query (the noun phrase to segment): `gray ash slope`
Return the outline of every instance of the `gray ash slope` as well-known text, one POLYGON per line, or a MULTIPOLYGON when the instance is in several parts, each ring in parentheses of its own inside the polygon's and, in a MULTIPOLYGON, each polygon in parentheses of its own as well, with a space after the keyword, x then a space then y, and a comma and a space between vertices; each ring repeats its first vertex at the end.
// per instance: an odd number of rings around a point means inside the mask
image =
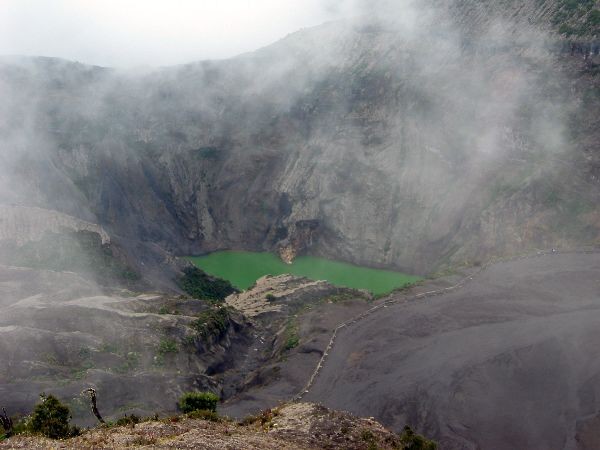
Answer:
POLYGON ((374 416, 390 427, 398 428, 407 423, 439 441, 443 449, 493 448, 498 449, 597 448, 600 444, 594 431, 599 419, 598 382, 600 375, 598 352, 600 311, 600 253, 552 255, 494 264, 456 292, 388 307, 339 332, 336 343, 312 389, 305 397, 332 407, 374 416))
POLYGON ((371 17, 367 23, 336 22, 296 33, 271 46, 227 61, 208 61, 135 74, 52 59, 4 59, 0 65, 2 170, 2 201, 53 208, 99 224, 132 251, 139 240, 181 255, 223 248, 272 250, 293 241, 300 251, 310 243, 312 253, 358 263, 426 273, 452 263, 484 259, 495 254, 510 254, 525 248, 564 246, 597 241, 600 224, 597 207, 598 181, 598 78, 594 63, 563 51, 565 42, 547 32, 552 10, 559 2, 516 1, 502 9, 481 2, 425 2, 419 6, 411 4, 391 21, 371 17), (303 237, 301 224, 319 225, 309 238, 303 237))
POLYGON ((93 385, 99 392, 99 407, 106 418, 117 418, 127 414, 147 415, 176 411, 176 401, 183 392, 194 390, 220 390, 219 381, 208 375, 233 366, 238 355, 244 352, 251 341, 249 326, 239 313, 227 313, 224 330, 199 335, 196 323, 210 307, 200 300, 175 298, 158 294, 134 294, 126 290, 107 291, 92 281, 74 273, 0 266, 0 309, 0 356, 3 362, 0 372, 0 398, 3 406, 12 414, 29 415, 42 392, 55 394, 69 405, 77 423, 90 425, 95 422, 86 400, 80 395, 83 389, 93 385))

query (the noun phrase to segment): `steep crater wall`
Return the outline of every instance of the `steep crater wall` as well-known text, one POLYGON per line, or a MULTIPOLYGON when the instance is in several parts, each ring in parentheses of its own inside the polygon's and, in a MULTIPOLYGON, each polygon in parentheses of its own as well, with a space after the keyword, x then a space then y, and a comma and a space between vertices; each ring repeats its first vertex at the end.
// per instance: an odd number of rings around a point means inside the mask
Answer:
POLYGON ((0 178, 3 186, 21 186, 1 195, 32 205, 45 205, 101 224, 112 236, 147 247, 154 245, 176 254, 197 254, 226 248, 277 251, 289 258, 301 251, 362 264, 428 274, 447 265, 467 263, 538 247, 563 247, 598 241, 597 195, 598 139, 596 110, 600 103, 596 62, 563 51, 565 44, 545 34, 553 14, 526 1, 520 10, 524 16, 510 22, 499 11, 485 17, 478 6, 449 2, 452 14, 438 16, 425 9, 412 29, 383 21, 368 26, 336 22, 294 34, 270 47, 226 61, 197 63, 135 75, 48 59, 4 61, 0 68, 0 87, 8 98, 0 127, 5 171, 0 178), (23 143, 23 133, 30 133, 36 138, 23 143), (21 153, 14 157, 6 152, 17 147, 21 153), (25 125, 13 117, 31 117, 25 125), (24 166, 31 175, 23 182, 24 166), (434 30, 427 26, 440 17, 434 30))

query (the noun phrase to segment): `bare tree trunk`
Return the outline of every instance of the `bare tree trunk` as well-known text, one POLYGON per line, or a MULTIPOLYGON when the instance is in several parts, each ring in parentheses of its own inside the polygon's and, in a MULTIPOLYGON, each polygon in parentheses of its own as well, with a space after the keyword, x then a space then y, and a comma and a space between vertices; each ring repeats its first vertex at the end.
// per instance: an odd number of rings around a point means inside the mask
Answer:
POLYGON ((12 420, 7 414, 5 409, 3 407, 2 412, 2 414, 0 414, 0 423, 2 424, 4 431, 4 433, 6 437, 10 437, 12 434, 13 428, 13 424, 12 420))
POLYGON ((83 394, 85 393, 89 394, 91 403, 91 408, 93 413, 99 421, 100 423, 104 424, 105 422, 101 415, 100 414, 97 407, 97 400, 96 393, 95 389, 91 388, 88 388, 81 393, 83 394))

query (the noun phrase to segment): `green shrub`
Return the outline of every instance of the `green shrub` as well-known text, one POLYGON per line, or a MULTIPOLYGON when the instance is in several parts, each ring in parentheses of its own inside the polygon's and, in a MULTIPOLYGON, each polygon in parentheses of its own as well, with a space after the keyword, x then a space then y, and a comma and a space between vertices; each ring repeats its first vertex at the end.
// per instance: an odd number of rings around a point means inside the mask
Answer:
POLYGON ((178 283, 182 290, 193 297, 201 299, 205 299, 216 302, 221 302, 229 295, 237 291, 228 281, 210 276, 201 270, 195 267, 189 267, 184 270, 184 275, 178 279, 178 283))
POLYGON ((587 20, 588 24, 593 25, 591 26, 596 26, 600 25, 600 10, 592 10, 588 16, 587 20))
POLYGON ((41 394, 41 402, 37 404, 32 414, 30 423, 31 431, 35 433, 40 433, 52 439, 58 439, 71 437, 79 434, 79 429, 70 425, 71 414, 69 408, 60 402, 56 397, 49 395, 41 394))
POLYGON ((422 436, 417 434, 408 426, 408 425, 404 427, 403 432, 400 437, 400 440, 402 444, 401 448, 405 449, 416 450, 437 450, 437 444, 433 441, 429 440, 422 436))
POLYGON ((575 34, 576 34, 576 30, 571 25, 565 24, 561 24, 561 25, 558 30, 559 34, 563 34, 567 36, 567 37, 572 35, 575 34))
POLYGON ((298 335, 294 333, 294 335, 288 337, 284 346, 284 350, 287 351, 291 350, 295 348, 299 345, 300 340, 298 335))
POLYGON ((361 438, 363 441, 370 442, 375 441, 375 436, 372 431, 368 430, 363 430, 361 434, 361 438))
POLYGON ((223 337, 229 327, 230 319, 229 311, 224 307, 218 307, 220 308, 209 309, 204 311, 198 315, 196 320, 191 325, 203 339, 211 336, 223 337))
POLYGON ((161 339, 158 350, 159 354, 164 355, 170 353, 176 353, 179 351, 178 346, 176 341, 171 339, 161 339))
POLYGON ((291 321, 286 325, 285 336, 285 343, 283 349, 284 351, 288 351, 294 349, 299 345, 300 341, 300 337, 298 333, 298 327, 296 323, 291 321))
POLYGON ((115 425, 118 426, 132 426, 139 423, 141 419, 137 416, 134 414, 130 414, 132 415, 127 415, 120 418, 116 421, 115 425))
POLYGON ((190 413, 196 411, 209 411, 216 412, 217 404, 219 397, 211 392, 189 392, 182 395, 179 400, 179 409, 184 413, 190 413))

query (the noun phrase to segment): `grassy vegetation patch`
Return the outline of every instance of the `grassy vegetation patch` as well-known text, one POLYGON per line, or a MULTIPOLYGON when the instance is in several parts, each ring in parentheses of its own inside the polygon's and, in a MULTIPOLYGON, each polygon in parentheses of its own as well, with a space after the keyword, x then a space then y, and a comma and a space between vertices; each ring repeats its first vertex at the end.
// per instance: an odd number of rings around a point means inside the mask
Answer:
POLYGON ((357 297, 354 293, 350 292, 341 292, 336 294, 329 296, 324 299, 325 302, 334 303, 341 303, 352 300, 357 298, 357 297))
POLYGON ((179 408, 182 412, 187 414, 199 411, 206 411, 215 413, 219 399, 219 397, 211 392, 189 392, 182 395, 179 400, 178 405, 179 408))
POLYGON ((400 447, 406 449, 433 450, 437 450, 437 443, 431 440, 427 439, 423 436, 416 433, 407 424, 404 428, 400 438, 401 443, 403 447, 400 447))
POLYGON ((300 339, 298 326, 296 322, 292 320, 287 324, 284 335, 285 341, 283 349, 284 351, 288 351, 293 349, 297 347, 300 343, 300 339))
POLYGON ((558 0, 556 8, 552 20, 553 24, 558 27, 558 32, 567 36, 576 36, 580 37, 585 36, 593 36, 600 33, 600 9, 598 9, 596 0, 558 0))
POLYGON ((172 339, 165 338, 160 341, 158 348, 158 353, 162 355, 177 353, 178 353, 179 349, 178 345, 176 341, 172 339))
POLYGON ((178 279, 178 283, 182 290, 192 296, 200 299, 204 299, 215 302, 221 302, 229 295, 237 291, 229 281, 211 276, 199 269, 194 267, 189 267, 184 270, 184 275, 178 279))
POLYGON ((220 338, 224 336, 230 324, 230 315, 228 309, 225 307, 219 307, 217 308, 209 309, 199 314, 197 319, 192 324, 192 326, 197 332, 200 337, 204 338, 213 337, 220 338))

